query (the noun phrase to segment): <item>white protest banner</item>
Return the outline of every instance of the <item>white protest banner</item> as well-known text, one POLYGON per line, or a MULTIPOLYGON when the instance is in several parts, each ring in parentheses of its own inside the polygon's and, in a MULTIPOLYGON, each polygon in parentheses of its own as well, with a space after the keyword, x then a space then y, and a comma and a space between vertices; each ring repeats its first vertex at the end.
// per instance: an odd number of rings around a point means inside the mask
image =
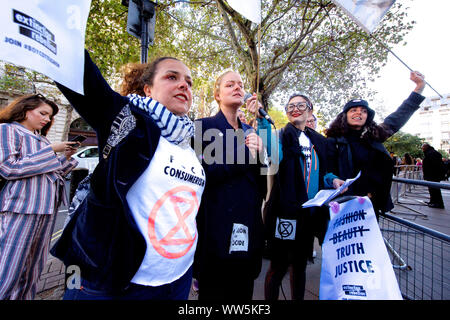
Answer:
POLYGON ((0 15, 1 26, 0 59, 37 71, 83 95, 84 46, 86 26, 91 0, 29 0, 25 1, 9 0, 3 0, 0 15))
POLYGON ((320 283, 319 300, 401 300, 402 298, 394 271, 385 246, 370 199, 366 197, 359 197, 352 200, 339 204, 335 202, 330 203, 330 219, 327 232, 322 247, 322 266, 320 283))
POLYGON ((362 28, 368 33, 372 33, 386 13, 391 7, 395 2, 395 0, 332 0, 335 4, 344 10, 346 14, 362 28))
POLYGON ((238 12, 246 18, 253 22, 257 24, 261 24, 261 0, 227 0, 228 4, 236 11, 238 12))

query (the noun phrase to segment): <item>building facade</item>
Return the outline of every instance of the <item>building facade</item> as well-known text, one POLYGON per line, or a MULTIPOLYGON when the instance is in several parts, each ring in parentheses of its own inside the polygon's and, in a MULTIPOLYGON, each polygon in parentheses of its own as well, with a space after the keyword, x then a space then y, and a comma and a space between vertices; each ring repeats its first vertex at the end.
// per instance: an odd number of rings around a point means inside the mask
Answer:
POLYGON ((422 103, 418 112, 419 117, 417 130, 419 138, 424 138, 426 142, 433 146, 436 150, 440 149, 450 153, 450 94, 445 94, 442 98, 438 96, 430 97, 426 99, 422 103))

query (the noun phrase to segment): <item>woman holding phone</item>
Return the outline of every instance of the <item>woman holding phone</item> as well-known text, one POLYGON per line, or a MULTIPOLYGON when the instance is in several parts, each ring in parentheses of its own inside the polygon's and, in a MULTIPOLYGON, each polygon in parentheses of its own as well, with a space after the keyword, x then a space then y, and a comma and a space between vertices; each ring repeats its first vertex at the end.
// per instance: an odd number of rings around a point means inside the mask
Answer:
POLYGON ((0 300, 31 300, 35 298, 37 281, 46 263, 48 248, 57 210, 62 200, 66 201, 65 182, 63 177, 77 165, 77 161, 70 157, 75 153, 77 143, 67 141, 52 143, 45 137, 58 111, 57 104, 38 93, 18 98, 0 112, 0 176, 7 181, 0 191, 0 300), (63 152, 64 156, 58 156, 56 152, 63 152))

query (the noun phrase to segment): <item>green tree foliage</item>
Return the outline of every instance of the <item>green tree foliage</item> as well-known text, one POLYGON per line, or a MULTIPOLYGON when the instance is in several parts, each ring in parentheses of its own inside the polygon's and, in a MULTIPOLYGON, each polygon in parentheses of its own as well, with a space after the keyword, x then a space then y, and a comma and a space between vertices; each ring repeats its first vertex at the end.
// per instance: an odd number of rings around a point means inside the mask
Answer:
MULTIPOLYGON (((197 69, 199 75, 211 76, 226 68, 232 68, 240 72, 246 82, 249 91, 257 92, 258 72, 259 65, 259 92, 266 108, 271 108, 273 99, 283 100, 294 91, 306 92, 315 102, 317 107, 323 110, 324 119, 329 120, 337 114, 343 102, 353 96, 371 97, 366 84, 375 77, 381 66, 385 64, 387 52, 379 43, 365 33, 338 8, 329 0, 262 0, 261 45, 261 58, 258 65, 258 26, 245 19, 222 0, 215 1, 192 1, 188 4, 177 1, 160 1, 165 5, 160 8, 174 24, 170 27, 177 29, 177 45, 188 64, 197 69)), ((399 43, 414 23, 407 21, 406 9, 398 2, 389 12, 374 35, 387 45, 399 43)))
POLYGON ((2 65, 2 70, 0 78, 0 91, 11 91, 26 92, 30 92, 31 90, 30 86, 26 78, 26 74, 24 69, 11 64, 6 63, 2 65))
POLYGON ((437 150, 443 157, 444 158, 448 159, 450 158, 450 154, 444 150, 440 149, 438 150, 437 150))
MULTIPOLYGON (((366 83, 374 78, 386 61, 387 51, 363 31, 329 0, 262 0, 262 20, 259 34, 257 25, 244 18, 236 12, 223 0, 160 0, 157 7, 154 45, 149 48, 149 61, 157 56, 171 55, 184 61, 191 69, 194 80, 194 112, 204 116, 216 109, 211 92, 214 80, 220 72, 229 68, 240 72, 246 84, 246 91, 259 93, 266 109, 271 109, 295 91, 306 93, 315 102, 315 110, 320 110, 324 122, 330 121, 340 110, 343 102, 354 96, 371 97, 366 83), (258 61, 258 42, 261 48, 260 57, 258 61)), ((118 0, 92 0, 86 34, 86 47, 105 77, 111 82, 117 79, 121 66, 129 62, 138 62, 140 58, 139 40, 126 32, 127 8, 118 0)), ((390 46, 401 42, 414 23, 408 20, 406 7, 397 1, 387 14, 374 35, 386 45, 390 46)))
POLYGON ((139 61, 139 40, 126 33, 127 15, 127 8, 122 5, 121 1, 113 0, 92 0, 86 31, 85 45, 91 56, 103 74, 108 78, 119 71, 120 66, 126 63, 139 61))
POLYGON ((274 122, 277 129, 284 127, 288 122, 288 120, 285 112, 274 108, 272 108, 268 110, 268 113, 271 118, 274 122))
MULTIPOLYGON (((196 97, 195 106, 205 111, 213 110, 213 98, 206 99, 206 93, 211 92, 213 81, 222 70, 230 68, 240 72, 246 83, 247 91, 257 92, 258 72, 259 65, 259 92, 265 108, 273 107, 275 101, 284 99, 295 90, 307 93, 321 111, 325 122, 333 118, 338 112, 343 102, 353 96, 363 96, 368 98, 372 95, 367 88, 368 81, 374 79, 381 66, 386 63, 387 51, 365 33, 329 0, 262 0, 263 18, 260 31, 261 57, 258 63, 258 26, 245 19, 222 0, 186 1, 162 0, 158 3, 154 45, 149 48, 150 57, 168 55, 180 58, 190 66, 195 80, 194 86, 196 97)), ((93 0, 87 27, 86 45, 101 70, 107 75, 112 75, 126 62, 139 61, 139 40, 126 33, 126 9, 119 0, 93 0)), ((413 22, 407 21, 406 8, 398 2, 390 10, 374 35, 387 45, 398 44, 412 27, 413 22)))
POLYGON ((0 91, 7 92, 11 92, 27 94, 39 92, 43 92, 50 97, 55 97, 56 89, 52 80, 42 74, 35 71, 8 63, 0 63, 0 91))
POLYGON ((417 136, 406 133, 399 131, 387 140, 384 145, 389 152, 394 152, 397 156, 402 157, 405 153, 409 153, 412 157, 416 158, 419 157, 423 159, 424 155, 421 147, 424 142, 424 139, 417 136))

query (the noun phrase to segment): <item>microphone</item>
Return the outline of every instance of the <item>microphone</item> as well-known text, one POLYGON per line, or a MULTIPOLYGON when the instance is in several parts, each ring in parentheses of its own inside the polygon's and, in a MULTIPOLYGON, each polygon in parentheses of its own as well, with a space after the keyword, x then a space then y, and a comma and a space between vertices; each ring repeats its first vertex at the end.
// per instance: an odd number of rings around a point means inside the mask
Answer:
POLYGON ((275 125, 273 121, 267 113, 263 108, 259 108, 258 110, 259 114, 263 117, 269 122, 273 125, 275 125))
MULTIPOLYGON (((275 125, 273 121, 268 114, 263 108, 259 108, 258 111, 259 114, 263 117, 270 123, 273 125, 275 125)), ((245 93, 244 98, 244 104, 251 96, 252 98, 252 94, 250 93, 245 93)))

